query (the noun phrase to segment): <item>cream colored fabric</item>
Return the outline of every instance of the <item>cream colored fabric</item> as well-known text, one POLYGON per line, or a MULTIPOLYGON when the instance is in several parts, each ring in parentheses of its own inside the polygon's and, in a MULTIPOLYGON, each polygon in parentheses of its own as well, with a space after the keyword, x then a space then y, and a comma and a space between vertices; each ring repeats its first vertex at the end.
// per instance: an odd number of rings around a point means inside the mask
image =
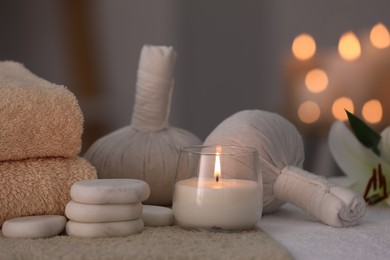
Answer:
POLYGON ((171 104, 171 98, 174 84, 173 73, 176 57, 176 53, 172 47, 160 46, 155 46, 145 45, 141 51, 138 69, 136 86, 135 101, 131 124, 137 130, 145 132, 152 131, 159 131, 169 127, 169 122, 168 122, 171 104))
POLYGON ((197 232, 185 230, 175 226, 170 227, 147 228, 140 234, 119 238, 98 238, 90 239, 59 236, 48 239, 6 239, 0 236, 0 259, 12 259, 47 260, 52 259, 75 260, 124 259, 190 259, 251 259, 278 260, 291 259, 291 255, 283 246, 276 242, 260 229, 245 232, 229 233, 197 232))
POLYGON ((9 61, 7 62, 0 62, 0 161, 25 159, 26 158, 56 156, 71 157, 75 156, 80 152, 81 146, 81 137, 83 129, 83 119, 81 111, 77 101, 74 95, 64 87, 49 82, 36 76, 19 63, 9 61))
POLYGON ((164 131, 154 132, 139 132, 129 125, 97 140, 84 156, 97 168, 99 178, 127 178, 140 179, 145 181, 150 185, 151 192, 146 204, 161 205, 171 205, 173 187, 179 149, 183 146, 199 144, 202 143, 196 136, 182 129, 171 127, 164 131))
POLYGON ((140 57, 135 101, 131 124, 100 138, 90 147, 85 156, 97 169, 99 178, 129 178, 145 180, 149 185, 151 190, 149 198, 144 203, 163 206, 172 204, 172 194, 179 151, 181 147, 202 144, 198 137, 185 130, 169 126, 168 122, 173 84, 173 69, 176 57, 176 53, 172 47, 160 46, 146 46, 142 48, 140 57))
POLYGON ((287 165, 295 165, 301 168, 304 160, 304 151, 302 139, 297 130, 291 123, 276 113, 258 110, 245 110, 236 113, 223 121, 209 134, 204 143, 206 145, 242 145, 256 148, 258 150, 262 173, 264 190, 264 207, 263 212, 266 213, 272 212, 284 203, 274 195, 273 189, 275 181, 283 168, 287 165))
POLYGON ((365 211, 365 202, 360 195, 349 190, 333 185, 327 180, 301 169, 304 158, 303 142, 296 128, 284 118, 276 114, 258 110, 247 110, 236 113, 224 121, 206 138, 205 145, 215 144, 240 145, 258 148, 264 186, 264 213, 271 213, 285 201, 300 207, 326 224, 336 227, 352 226, 358 223, 365 211))
POLYGON ((274 193, 278 198, 292 203, 323 222, 328 225, 336 227, 346 227, 356 225, 365 213, 365 201, 360 195, 348 189, 334 185, 323 177, 314 175, 299 168, 291 166, 286 166, 275 182, 274 189, 274 193))
POLYGON ((64 215, 65 206, 70 200, 70 188, 75 182, 85 179, 96 179, 96 170, 89 162, 82 158, 78 157, 73 158, 39 158, 14 161, 0 162, 0 227, 5 220, 17 217, 33 215, 43 215, 47 214, 60 215, 64 215))

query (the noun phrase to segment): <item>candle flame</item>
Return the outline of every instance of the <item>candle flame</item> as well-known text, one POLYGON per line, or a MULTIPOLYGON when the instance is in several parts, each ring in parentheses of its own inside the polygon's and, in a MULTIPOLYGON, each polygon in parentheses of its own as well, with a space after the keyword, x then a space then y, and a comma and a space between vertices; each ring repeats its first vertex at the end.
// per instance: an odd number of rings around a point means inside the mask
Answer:
POLYGON ((340 55, 344 60, 351 61, 355 60, 359 58, 361 54, 361 46, 359 41, 356 35, 351 31, 344 33, 340 38, 338 46, 338 50, 340 55))
POLYGON ((221 166, 220 159, 221 147, 218 146, 216 149, 216 156, 214 172, 214 176, 216 180, 216 182, 219 182, 219 180, 221 176, 221 166))

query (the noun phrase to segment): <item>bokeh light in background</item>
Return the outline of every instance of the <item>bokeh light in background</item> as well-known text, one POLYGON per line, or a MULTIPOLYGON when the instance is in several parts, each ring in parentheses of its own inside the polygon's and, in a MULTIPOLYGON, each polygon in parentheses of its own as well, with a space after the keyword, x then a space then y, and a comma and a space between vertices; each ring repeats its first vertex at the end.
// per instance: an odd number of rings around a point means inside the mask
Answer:
POLYGON ((348 61, 352 61, 357 59, 360 57, 361 53, 361 46, 359 41, 357 37, 353 32, 350 31, 345 33, 341 36, 339 41, 338 48, 339 53, 342 58, 348 61))
POLYGON ((313 93, 319 93, 323 91, 327 88, 329 80, 327 75, 325 71, 321 69, 311 69, 306 75, 305 80, 305 84, 308 90, 313 93))
POLYGON ((316 122, 319 118, 321 113, 320 108, 317 103, 316 103, 312 101, 304 101, 299 107, 298 111, 298 115, 301 121, 305 123, 310 124, 316 122))
POLYGON ((354 113, 354 105, 353 101, 349 98, 345 97, 340 97, 333 102, 332 109, 332 113, 335 119, 340 120, 347 120, 347 116, 345 110, 347 110, 352 113, 354 113))
POLYGON ((372 29, 370 33, 370 40, 374 47, 379 48, 377 49, 382 49, 386 48, 390 46, 390 37, 388 29, 387 29, 383 23, 377 23, 372 29))
POLYGON ((307 60, 313 57, 316 51, 316 44, 314 39, 311 35, 305 33, 298 35, 294 40, 292 46, 292 51, 295 57, 300 60, 307 60))
MULTIPOLYGON (((381 81, 375 81, 378 73, 389 73, 388 69, 384 68, 386 60, 390 58, 388 50, 390 43, 390 35, 388 29, 383 23, 379 22, 372 26, 368 34, 360 33, 359 37, 352 31, 346 31, 339 37, 337 49, 320 51, 315 39, 309 33, 302 33, 295 37, 291 45, 292 53, 295 58, 296 69, 294 73, 289 98, 293 100, 295 113, 295 117, 290 114, 290 118, 294 119, 301 123, 306 124, 308 128, 329 127, 334 120, 347 120, 346 110, 359 116, 368 123, 377 126, 385 123, 383 119, 386 108, 380 101, 381 97, 375 97, 379 94, 376 84, 381 81), (354 93, 350 92, 354 86, 358 88, 360 92, 354 93), (370 94, 373 99, 368 101, 364 95, 370 94), (368 45, 374 46, 377 50, 369 47, 368 45), (361 82, 367 86, 357 84, 361 82), (304 76, 304 87, 302 82, 304 76), (306 90, 302 91, 303 86, 306 90)), ((300 125, 301 129, 305 129, 305 125, 300 125)))
POLYGON ((382 106, 379 100, 375 99, 367 101, 363 106, 362 111, 363 118, 368 122, 374 124, 379 123, 382 119, 383 112, 382 107, 382 106))

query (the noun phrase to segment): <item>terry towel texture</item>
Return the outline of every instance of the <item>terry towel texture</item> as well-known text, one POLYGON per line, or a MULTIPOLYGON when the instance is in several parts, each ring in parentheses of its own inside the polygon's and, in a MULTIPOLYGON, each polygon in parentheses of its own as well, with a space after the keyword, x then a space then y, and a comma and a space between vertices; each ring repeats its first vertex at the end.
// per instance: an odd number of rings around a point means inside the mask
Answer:
POLYGON ((52 238, 38 239, 15 239, 5 238, 0 235, 0 259, 9 259, 50 260, 54 259, 71 260, 127 260, 159 259, 180 260, 184 259, 197 260, 209 259, 213 260, 224 259, 281 260, 289 260, 293 258, 284 246, 278 243, 260 229, 240 232, 199 232, 186 230, 175 226, 164 227, 146 228, 142 233, 125 237, 101 238, 81 238, 66 236, 57 236, 52 238))
POLYGON ((64 215, 65 206, 70 199, 70 187, 77 181, 87 179, 96 179, 96 170, 89 162, 80 157, 75 157, 71 158, 39 158, 16 161, 0 162, 0 227, 5 220, 22 216, 52 214, 64 215))
POLYGON ((83 116, 75 96, 68 90, 64 87, 49 82, 36 76, 19 63, 10 61, 0 62, 0 161, 15 160, 38 157, 71 157, 75 156, 80 152, 81 146, 81 137, 83 129, 83 116))
POLYGON ((65 206, 70 199, 70 186, 80 180, 97 178, 96 169, 86 160, 77 156, 81 149, 81 138, 83 130, 83 116, 76 97, 64 87, 49 82, 34 75, 21 64, 13 61, 0 62, 0 226, 8 219, 22 216, 52 214, 64 215, 65 206))

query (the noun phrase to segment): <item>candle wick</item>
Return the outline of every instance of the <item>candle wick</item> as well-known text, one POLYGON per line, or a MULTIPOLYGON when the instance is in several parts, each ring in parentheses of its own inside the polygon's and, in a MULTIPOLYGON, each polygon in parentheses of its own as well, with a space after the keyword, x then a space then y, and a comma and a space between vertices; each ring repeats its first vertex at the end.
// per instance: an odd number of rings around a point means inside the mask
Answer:
POLYGON ((216 182, 219 182, 219 176, 217 174, 216 178, 216 182))

